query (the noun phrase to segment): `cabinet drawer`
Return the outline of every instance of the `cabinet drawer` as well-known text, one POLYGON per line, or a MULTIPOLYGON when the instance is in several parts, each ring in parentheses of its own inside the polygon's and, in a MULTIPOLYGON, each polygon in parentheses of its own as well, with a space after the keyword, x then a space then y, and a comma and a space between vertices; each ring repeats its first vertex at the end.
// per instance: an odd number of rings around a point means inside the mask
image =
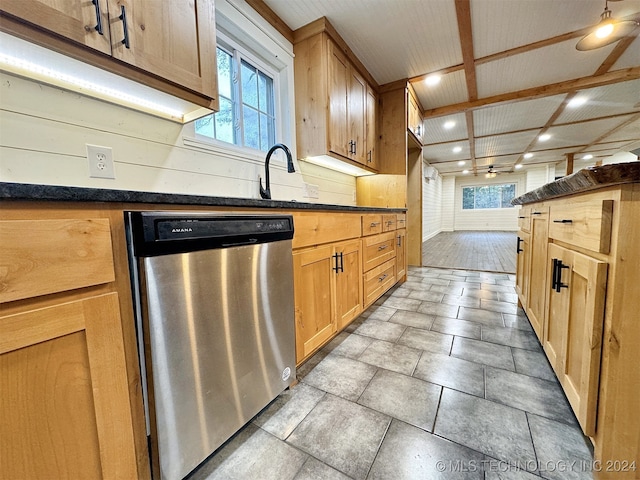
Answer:
POLYGON ((602 201, 552 205, 550 208, 549 237, 576 246, 601 253, 608 253, 610 248, 612 214, 613 210, 613 200, 600 200, 602 201))
POLYGON ((381 296, 385 292, 395 284, 395 271, 396 267, 395 260, 392 259, 376 267, 364 274, 363 284, 365 308, 367 307, 381 296))
POLYGON ((293 214, 295 231, 292 245, 294 249, 334 242, 360 237, 359 214, 346 214, 307 212, 294 212, 293 214))
POLYGON ((57 219, 53 220, 10 220, 0 221, 0 302, 5 302, 76 289, 114 281, 115 278, 109 219, 57 219))
POLYGON ((382 215, 378 214, 366 214, 362 216, 362 236, 366 236, 375 234, 382 233, 383 223, 382 215))
POLYGON ((366 272, 375 267, 390 259, 395 258, 395 232, 388 232, 379 235, 363 238, 363 271, 366 272))
POLYGON ((395 214, 388 214, 382 216, 382 230, 383 232, 392 231, 396 230, 396 225, 397 221, 396 216, 395 214))
POLYGON ((397 214, 396 217, 396 225, 397 229, 401 229, 406 228, 406 214, 397 214))
POLYGON ((530 232, 530 221, 531 207, 522 207, 519 212, 518 217, 518 224, 519 230, 526 232, 530 232))

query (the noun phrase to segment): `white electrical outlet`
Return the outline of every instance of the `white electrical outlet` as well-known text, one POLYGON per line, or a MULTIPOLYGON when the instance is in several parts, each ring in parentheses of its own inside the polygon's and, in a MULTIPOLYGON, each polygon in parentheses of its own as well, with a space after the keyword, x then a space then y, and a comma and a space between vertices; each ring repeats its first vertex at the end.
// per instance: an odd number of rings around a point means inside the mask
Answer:
POLYGON ((307 183, 303 183, 303 197, 308 198, 315 198, 315 199, 319 198, 319 186, 317 185, 307 183))
POLYGON ((87 153, 87 157, 89 164, 89 176, 93 178, 100 178, 115 179, 115 174, 112 150, 110 147, 106 147, 86 144, 87 153))

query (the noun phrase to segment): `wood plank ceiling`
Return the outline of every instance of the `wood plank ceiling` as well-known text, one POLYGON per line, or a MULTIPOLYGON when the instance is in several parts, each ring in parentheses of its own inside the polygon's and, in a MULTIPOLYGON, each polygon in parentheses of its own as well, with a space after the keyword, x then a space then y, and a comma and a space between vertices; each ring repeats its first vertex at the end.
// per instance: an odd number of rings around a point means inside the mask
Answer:
MULTIPOLYGON (((611 45, 590 51, 576 51, 575 44, 599 19, 605 5, 605 0, 299 0, 248 0, 249 4, 274 20, 283 22, 282 31, 295 30, 320 17, 326 16, 379 85, 405 79, 411 82, 425 111, 423 157, 443 174, 484 173, 491 164, 499 171, 510 172, 517 168, 553 164, 563 174, 567 158, 575 161, 575 168, 583 168, 616 153, 640 149, 640 27, 635 29, 632 36, 611 45), (423 81, 433 73, 441 76, 441 82, 432 88, 423 81), (542 134, 550 135, 546 142, 539 139, 542 134), (462 151, 453 153, 454 147, 462 147, 462 151)), ((613 17, 640 20, 640 0, 610 1, 613 17)))

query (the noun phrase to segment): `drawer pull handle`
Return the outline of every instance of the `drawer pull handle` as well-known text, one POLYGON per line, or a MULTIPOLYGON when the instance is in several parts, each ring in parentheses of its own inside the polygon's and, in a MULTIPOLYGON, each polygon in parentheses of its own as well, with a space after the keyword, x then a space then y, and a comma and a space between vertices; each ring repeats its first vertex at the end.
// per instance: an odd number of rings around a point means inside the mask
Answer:
POLYGON ((535 211, 536 212, 531 212, 531 215, 541 215, 542 213, 543 212, 539 212, 535 211))
POLYGON ((379 278, 379 282, 381 282, 389 275, 385 274, 380 277, 379 278))
POLYGON ((554 223, 571 224, 572 222, 572 220, 570 219, 562 219, 560 220, 553 220, 554 223))
POLYGON ((526 217, 524 216, 520 216, 517 218, 521 219, 525 219, 526 217))
POLYGON ((379 223, 381 222, 372 222, 370 225, 370 227, 375 227, 381 224, 379 223))
POLYGON ((389 246, 385 244, 386 245, 382 245, 378 247, 378 251, 381 251, 387 248, 389 246))

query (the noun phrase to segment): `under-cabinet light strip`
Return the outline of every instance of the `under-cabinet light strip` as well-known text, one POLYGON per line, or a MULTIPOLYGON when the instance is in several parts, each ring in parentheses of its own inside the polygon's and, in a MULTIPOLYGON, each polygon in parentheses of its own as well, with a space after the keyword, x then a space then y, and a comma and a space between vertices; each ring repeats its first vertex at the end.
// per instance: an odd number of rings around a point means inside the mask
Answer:
POLYGON ((88 95, 95 96, 116 103, 141 108, 149 112, 179 120, 183 119, 184 113, 153 102, 148 101, 99 84, 94 83, 45 67, 41 65, 0 52, 0 69, 19 75, 53 84, 60 87, 79 92, 86 91, 88 95))

